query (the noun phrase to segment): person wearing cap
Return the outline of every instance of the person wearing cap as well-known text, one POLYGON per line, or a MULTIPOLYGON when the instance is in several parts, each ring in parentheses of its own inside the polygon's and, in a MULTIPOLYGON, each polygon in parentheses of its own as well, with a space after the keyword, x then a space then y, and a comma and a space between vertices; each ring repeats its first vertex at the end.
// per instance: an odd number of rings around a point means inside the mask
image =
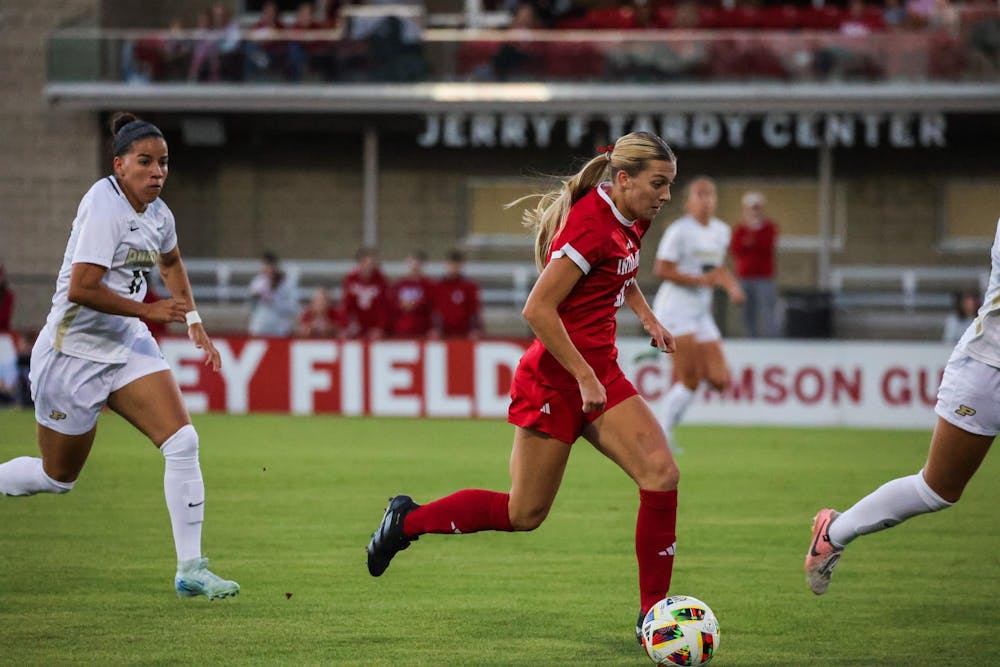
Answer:
POLYGON ((742 218, 734 228, 730 245, 730 253, 734 262, 734 271, 746 295, 746 303, 743 311, 744 335, 751 338, 764 337, 773 337, 777 336, 775 268, 775 254, 778 236, 778 228, 775 222, 765 215, 766 197, 758 191, 747 191, 742 198, 742 218))
MULTIPOLYGON (((211 342, 194 307, 191 285, 179 251, 174 216, 160 196, 168 171, 168 146, 161 131, 153 124, 121 112, 112 119, 113 174, 97 181, 82 199, 73 222, 47 321, 32 348, 29 377, 37 424, 37 443, 42 457, 21 456, 0 464, 0 496, 30 496, 41 493, 66 494, 74 488, 96 438, 98 417, 106 404, 150 439, 165 459, 164 492, 178 560, 174 588, 180 597, 222 598, 238 594, 240 586, 209 571, 200 548, 206 498, 198 455, 199 438, 186 409, 178 384, 158 345, 143 321, 186 323, 191 342, 206 353, 205 364, 217 371, 221 368, 221 355, 211 342), (145 304, 148 274, 156 267, 171 297, 145 304)), ((115 506, 107 505, 99 510, 114 522, 115 506)), ((113 578, 114 563, 106 563, 113 578)))

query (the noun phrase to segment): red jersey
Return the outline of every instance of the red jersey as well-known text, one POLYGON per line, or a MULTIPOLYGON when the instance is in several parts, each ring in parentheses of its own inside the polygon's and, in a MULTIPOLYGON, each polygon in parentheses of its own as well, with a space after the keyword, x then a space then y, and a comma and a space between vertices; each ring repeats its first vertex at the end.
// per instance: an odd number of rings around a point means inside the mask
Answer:
POLYGON ((480 329, 480 289, 477 283, 462 276, 446 276, 440 279, 435 288, 434 307, 436 316, 443 336, 447 337, 468 336, 472 331, 480 329))
POLYGON ((433 281, 421 275, 420 277, 403 277, 392 286, 389 299, 390 317, 389 321, 391 330, 394 335, 405 337, 425 337, 431 327, 431 321, 434 287, 433 281))
POLYGON ((343 285, 343 322, 348 334, 356 336, 366 336, 373 330, 385 331, 386 325, 388 285, 384 275, 377 269, 365 278, 357 269, 345 277, 343 285))
POLYGON ((734 260, 734 267, 736 275, 741 278, 772 278, 774 274, 774 262, 776 241, 778 234, 777 225, 769 219, 765 219, 760 226, 754 227, 744 222, 740 222, 733 231, 730 246, 730 253, 734 260))
POLYGON ((0 292, 0 331, 6 331, 11 329, 11 322, 13 317, 14 297, 13 291, 8 288, 0 292))
MULTIPOLYGON (((574 262, 584 274, 558 308, 558 313, 573 343, 602 381, 617 369, 617 349, 615 345, 617 311, 624 303, 624 290, 634 282, 638 271, 641 240, 651 224, 649 220, 639 219, 630 222, 614 208, 608 193, 599 187, 583 196, 571 209, 565 224, 552 241, 549 260, 565 257, 574 262)), ((538 372, 538 381, 549 386, 576 386, 576 379, 536 340, 523 357, 521 367, 534 366, 538 372)))
POLYGON ((323 311, 319 312, 307 307, 300 315, 298 333, 306 337, 326 337, 335 336, 340 329, 340 320, 341 314, 336 306, 331 305, 323 311))

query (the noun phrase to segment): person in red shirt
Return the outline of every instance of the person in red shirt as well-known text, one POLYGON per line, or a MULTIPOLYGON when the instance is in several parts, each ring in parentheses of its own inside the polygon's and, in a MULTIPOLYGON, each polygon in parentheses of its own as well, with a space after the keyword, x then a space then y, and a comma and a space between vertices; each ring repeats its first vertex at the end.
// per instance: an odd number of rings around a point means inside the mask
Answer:
POLYGON ((345 336, 351 338, 379 339, 385 334, 387 321, 388 285, 386 278, 379 268, 376 250, 369 248, 361 248, 356 255, 357 264, 355 269, 345 277, 343 285, 343 303, 341 319, 343 323, 345 336))
POLYGON ((10 330, 13 316, 14 300, 14 294, 9 285, 6 275, 4 265, 0 262, 0 332, 10 330))
POLYGON ((330 298, 326 289, 320 287, 314 291, 309 302, 300 315, 296 332, 298 336, 310 338, 327 338, 336 336, 341 329, 340 312, 330 298))
POLYGON ((434 301, 434 309, 435 333, 445 338, 460 337, 478 337, 482 331, 480 289, 478 284, 463 275, 464 256, 459 250, 453 250, 447 255, 445 275, 438 281, 434 301))
POLYGON ((426 254, 419 250, 410 254, 407 258, 408 272, 395 283, 390 290, 389 303, 390 312, 389 325, 393 335, 402 338, 425 338, 431 330, 432 304, 435 284, 423 272, 423 264, 426 259, 426 254))
POLYGON ((538 205, 525 216, 536 228, 535 256, 541 273, 527 299, 522 313, 537 337, 522 358, 513 379, 508 420, 515 428, 510 467, 512 481, 509 493, 468 488, 421 506, 404 494, 393 497, 367 548, 369 574, 380 577, 396 554, 425 533, 462 534, 486 530, 527 532, 538 527, 548 514, 557 493, 574 443, 581 435, 631 476, 640 489, 635 539, 640 591, 639 627, 646 611, 668 593, 674 559, 678 471, 659 421, 619 367, 615 342, 617 309, 626 303, 637 315, 655 346, 666 353, 675 349, 672 334, 655 318, 636 281, 641 241, 655 215, 668 200, 676 172, 676 156, 662 139, 646 131, 625 135, 588 162, 557 191, 540 197, 538 205))
POLYGON ((778 234, 778 226, 764 214, 765 198, 761 192, 749 191, 742 198, 743 218, 734 228, 730 244, 730 253, 734 260, 735 272, 746 295, 744 311, 744 333, 749 337, 773 337, 777 335, 776 310, 775 256, 778 234))

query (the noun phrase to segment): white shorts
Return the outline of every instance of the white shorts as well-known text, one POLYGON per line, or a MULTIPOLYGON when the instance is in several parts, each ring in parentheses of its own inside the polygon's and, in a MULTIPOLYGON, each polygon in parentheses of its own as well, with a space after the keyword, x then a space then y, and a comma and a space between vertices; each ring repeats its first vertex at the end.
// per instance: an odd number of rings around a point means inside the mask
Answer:
POLYGON ((36 422, 65 435, 79 435, 92 429, 110 394, 141 377, 170 368, 155 341, 148 331, 136 339, 128 359, 123 363, 104 363, 70 356, 53 349, 47 336, 39 336, 32 350, 29 377, 31 392, 35 405, 36 422))
POLYGON ((689 335, 694 335, 697 342, 702 343, 721 340, 721 333, 710 313, 704 313, 694 316, 680 316, 667 313, 659 320, 667 328, 674 337, 689 335))
POLYGON ((1000 369, 994 367, 972 358, 956 350, 949 358, 938 393, 935 411, 938 416, 955 426, 970 433, 989 436, 994 436, 1000 433, 1000 369))

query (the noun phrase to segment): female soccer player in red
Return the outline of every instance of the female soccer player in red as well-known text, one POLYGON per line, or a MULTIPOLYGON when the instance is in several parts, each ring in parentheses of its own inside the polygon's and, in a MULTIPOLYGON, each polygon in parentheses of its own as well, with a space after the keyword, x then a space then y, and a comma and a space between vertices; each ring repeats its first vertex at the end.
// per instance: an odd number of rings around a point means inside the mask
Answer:
POLYGON ((510 465, 512 482, 509 493, 472 489, 463 490, 421 506, 405 495, 393 497, 367 548, 369 572, 380 577, 396 553, 425 533, 464 534, 485 530, 528 531, 537 528, 547 516, 560 485, 573 442, 581 435, 620 466, 639 486, 639 505, 635 539, 641 600, 640 617, 668 592, 674 559, 678 471, 656 417, 618 366, 615 342, 617 309, 625 303, 635 312, 658 349, 670 353, 674 348, 673 338, 652 313, 636 282, 641 240, 669 195, 676 173, 676 158, 667 144, 656 135, 640 131, 625 136, 589 162, 557 191, 542 195, 537 206, 525 218, 536 230, 536 262, 542 270, 522 312, 537 337, 522 359, 514 376, 508 420, 516 426, 510 465))

